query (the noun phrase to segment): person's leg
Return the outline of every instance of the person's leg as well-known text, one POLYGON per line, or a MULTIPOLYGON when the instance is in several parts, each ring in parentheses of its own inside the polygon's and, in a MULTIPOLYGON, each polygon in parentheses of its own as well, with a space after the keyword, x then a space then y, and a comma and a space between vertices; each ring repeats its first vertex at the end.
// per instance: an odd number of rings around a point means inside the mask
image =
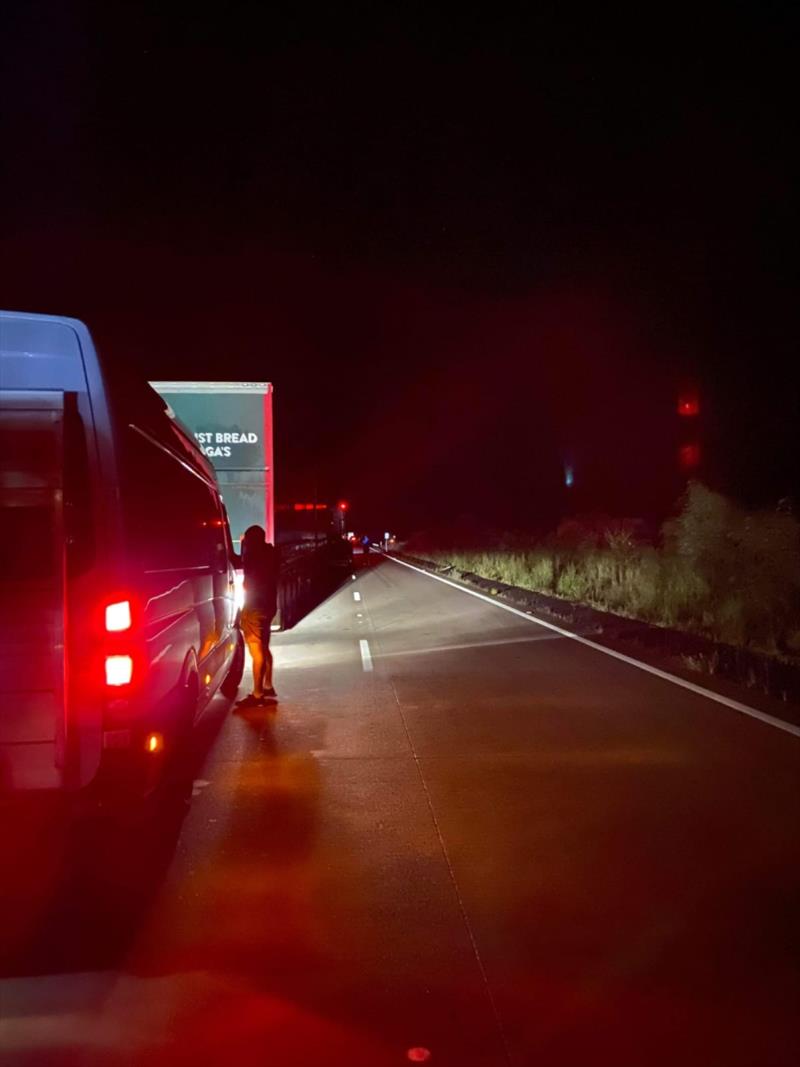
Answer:
POLYGON ((264 663, 263 692, 266 699, 277 699, 273 681, 273 658, 270 646, 272 623, 275 614, 274 610, 264 614, 261 630, 261 646, 264 663))
POLYGON ((262 698, 264 691, 264 685, 265 659, 263 645, 259 636, 251 634, 247 638, 247 644, 251 655, 252 661, 253 684, 252 695, 257 699, 262 698))
POLYGON ((268 693, 274 692, 273 685, 273 657, 270 647, 270 632, 268 628, 262 636, 262 640, 261 644, 263 660, 262 691, 268 693))
POLYGON ((259 613, 246 610, 242 613, 240 624, 243 636, 252 660, 252 668, 253 680, 252 697, 258 699, 262 698, 263 692, 264 660, 262 637, 262 620, 259 613))

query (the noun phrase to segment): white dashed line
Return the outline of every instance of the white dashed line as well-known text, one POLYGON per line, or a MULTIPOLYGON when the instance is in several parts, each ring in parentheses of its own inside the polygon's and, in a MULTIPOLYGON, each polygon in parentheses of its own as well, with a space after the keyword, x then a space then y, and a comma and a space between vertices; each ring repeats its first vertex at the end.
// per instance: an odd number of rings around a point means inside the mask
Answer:
POLYGON ((361 652, 362 665, 364 672, 373 672, 373 663, 368 640, 364 639, 360 639, 359 642, 360 654, 361 652))
POLYGON ((359 602, 361 601, 361 593, 357 591, 353 591, 353 597, 354 601, 359 602))

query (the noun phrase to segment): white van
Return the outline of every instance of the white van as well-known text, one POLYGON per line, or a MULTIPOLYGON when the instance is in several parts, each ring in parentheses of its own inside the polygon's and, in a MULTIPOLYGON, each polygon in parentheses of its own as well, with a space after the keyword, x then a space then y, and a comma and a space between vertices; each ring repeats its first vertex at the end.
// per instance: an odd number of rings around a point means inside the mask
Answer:
POLYGON ((0 312, 0 798, 38 791, 98 790, 145 795, 187 739, 194 723, 219 687, 234 695, 243 672, 244 650, 236 624, 233 551, 226 513, 211 466, 161 398, 150 387, 100 360, 85 324, 70 318, 0 312))

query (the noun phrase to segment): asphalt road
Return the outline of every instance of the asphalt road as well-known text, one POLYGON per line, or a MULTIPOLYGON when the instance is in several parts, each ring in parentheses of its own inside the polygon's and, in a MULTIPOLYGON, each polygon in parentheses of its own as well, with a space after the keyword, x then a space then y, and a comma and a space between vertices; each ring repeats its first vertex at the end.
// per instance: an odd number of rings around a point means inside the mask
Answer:
POLYGON ((156 841, 76 842, 85 864, 71 880, 51 857, 63 850, 64 832, 45 823, 16 836, 31 843, 14 862, 23 891, 3 915, 18 936, 0 977, 0 1064, 297 1067, 402 1065, 597 1067, 773 1067, 800 1063, 800 866, 800 740, 408 568, 387 560, 361 573, 275 644, 278 709, 234 717, 220 697, 199 736, 194 798, 185 819, 165 817, 156 841))

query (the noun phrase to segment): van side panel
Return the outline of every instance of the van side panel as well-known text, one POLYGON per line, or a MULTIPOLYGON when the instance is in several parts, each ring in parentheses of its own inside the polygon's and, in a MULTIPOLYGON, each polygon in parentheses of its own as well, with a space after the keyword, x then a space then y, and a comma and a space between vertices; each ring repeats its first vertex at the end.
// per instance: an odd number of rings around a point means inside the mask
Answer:
POLYGON ((233 575, 218 492, 202 473, 190 469, 174 453, 142 427, 130 424, 123 432, 121 444, 121 498, 131 587, 136 590, 148 666, 147 688, 141 697, 148 702, 150 716, 179 728, 192 716, 194 701, 202 708, 204 696, 212 692, 222 679, 218 676, 230 657, 230 636, 234 623, 233 575), (196 675, 187 679, 187 668, 196 675))

